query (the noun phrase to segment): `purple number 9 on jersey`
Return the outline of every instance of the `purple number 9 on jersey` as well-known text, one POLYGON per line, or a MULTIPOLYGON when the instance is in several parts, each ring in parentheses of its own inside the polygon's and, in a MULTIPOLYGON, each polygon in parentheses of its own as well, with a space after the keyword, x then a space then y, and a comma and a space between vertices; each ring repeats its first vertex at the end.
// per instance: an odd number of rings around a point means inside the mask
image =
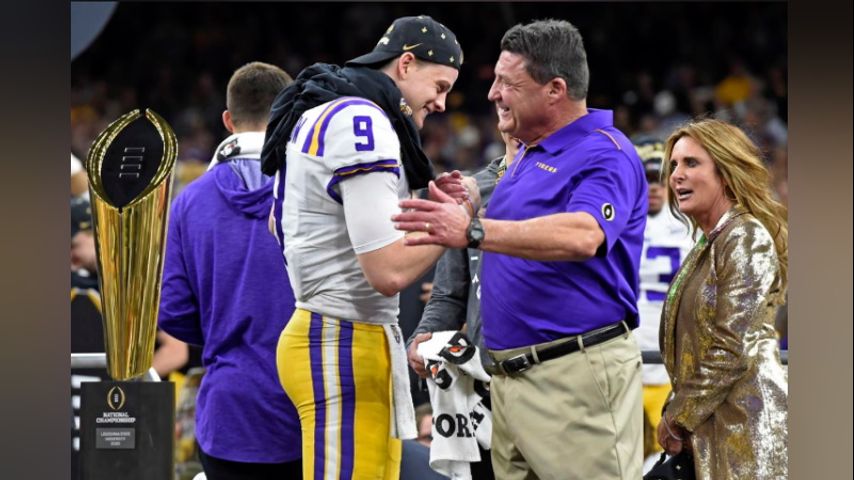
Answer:
POLYGON ((353 125, 354 135, 358 137, 365 137, 365 143, 356 143, 355 145, 356 151, 362 152, 365 151, 373 151, 375 147, 374 142, 374 138, 372 128, 372 118, 369 116, 353 116, 353 125))

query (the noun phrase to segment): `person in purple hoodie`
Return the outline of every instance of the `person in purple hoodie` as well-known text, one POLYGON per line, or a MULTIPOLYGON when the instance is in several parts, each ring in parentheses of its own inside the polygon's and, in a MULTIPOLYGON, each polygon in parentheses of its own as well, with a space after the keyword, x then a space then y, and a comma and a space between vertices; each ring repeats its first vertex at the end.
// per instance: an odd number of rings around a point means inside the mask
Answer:
POLYGON ((261 172, 259 159, 271 104, 278 93, 293 81, 290 76, 278 67, 254 61, 236 70, 227 86, 227 109, 223 114, 223 123, 231 135, 220 144, 206 174, 187 186, 173 202, 169 222, 158 326, 181 341, 202 346, 202 362, 206 370, 198 393, 196 412, 196 436, 206 477, 211 480, 230 479, 297 478, 301 475, 301 449, 300 424, 296 409, 281 389, 276 368, 276 346, 279 335, 294 311, 294 298, 276 239, 268 230, 267 222, 273 199, 272 179, 261 172))

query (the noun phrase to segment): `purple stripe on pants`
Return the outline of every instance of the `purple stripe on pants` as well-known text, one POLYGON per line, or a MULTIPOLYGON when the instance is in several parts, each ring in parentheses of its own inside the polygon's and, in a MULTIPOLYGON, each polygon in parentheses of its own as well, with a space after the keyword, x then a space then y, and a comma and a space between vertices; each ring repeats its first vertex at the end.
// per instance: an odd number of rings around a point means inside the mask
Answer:
MULTIPOLYGON (((322 316, 312 312, 309 336, 310 362, 311 366, 315 413, 315 435, 313 448, 314 452, 314 480, 322 480, 324 476, 324 469, 325 459, 324 452, 325 442, 326 402, 323 377, 322 340, 322 316)), ((310 459, 303 459, 304 463, 310 459)))
POLYGON ((342 401, 341 456, 340 479, 350 479, 353 473, 355 452, 354 451, 354 420, 356 400, 355 383, 352 360, 353 326, 348 322, 342 322, 339 340, 339 372, 342 401))

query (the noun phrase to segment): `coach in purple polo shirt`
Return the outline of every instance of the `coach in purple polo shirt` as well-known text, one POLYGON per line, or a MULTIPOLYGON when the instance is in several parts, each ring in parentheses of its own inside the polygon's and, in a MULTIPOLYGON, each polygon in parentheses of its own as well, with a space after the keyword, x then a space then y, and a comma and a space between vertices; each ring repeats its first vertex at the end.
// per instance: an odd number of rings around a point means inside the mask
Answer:
POLYGON ((408 245, 431 244, 484 249, 481 303, 485 343, 496 364, 492 381, 493 426, 492 459, 497 479, 639 479, 642 475, 642 398, 640 353, 630 331, 638 325, 639 262, 647 213, 646 182, 641 162, 631 142, 613 126, 611 111, 586 108, 589 71, 579 30, 566 21, 547 20, 513 27, 504 35, 489 98, 498 107, 499 129, 521 140, 524 145, 496 188, 483 220, 471 219, 448 197, 443 203, 405 199, 400 207, 411 210, 393 217, 400 229, 425 233, 407 238, 408 245))

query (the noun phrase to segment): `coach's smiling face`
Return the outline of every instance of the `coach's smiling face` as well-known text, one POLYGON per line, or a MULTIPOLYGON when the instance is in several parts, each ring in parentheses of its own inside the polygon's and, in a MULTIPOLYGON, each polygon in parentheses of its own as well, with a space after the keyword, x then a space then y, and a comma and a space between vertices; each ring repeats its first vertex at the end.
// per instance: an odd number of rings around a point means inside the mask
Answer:
POLYGON ((507 51, 502 51, 495 67, 495 78, 488 94, 488 99, 496 105, 499 131, 506 133, 530 145, 536 143, 550 133, 552 119, 547 113, 551 83, 540 84, 527 72, 525 56, 507 51))
POLYGON ((423 126, 424 120, 428 114, 435 112, 444 112, 447 96, 456 80, 459 74, 458 70, 452 67, 416 59, 411 53, 405 53, 397 60, 397 74, 396 83, 402 94, 404 99, 412 110, 412 119, 420 130, 423 126))

